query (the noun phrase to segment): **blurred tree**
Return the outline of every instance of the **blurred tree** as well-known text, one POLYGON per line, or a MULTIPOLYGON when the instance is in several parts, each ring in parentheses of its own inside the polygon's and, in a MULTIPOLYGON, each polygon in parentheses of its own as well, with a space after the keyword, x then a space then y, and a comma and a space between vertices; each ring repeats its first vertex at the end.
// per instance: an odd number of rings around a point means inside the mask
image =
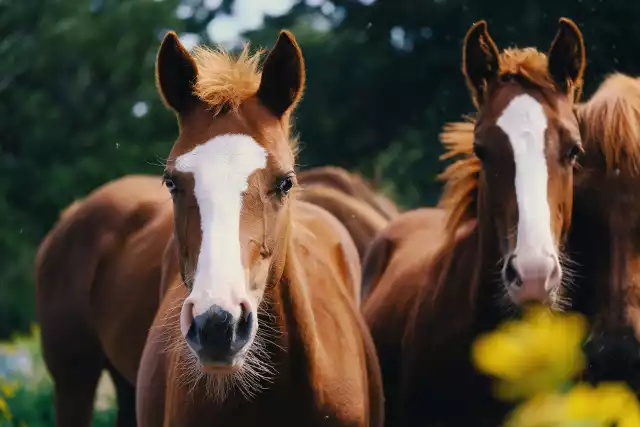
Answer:
POLYGON ((176 17, 177 0, 58 0, 54 0, 0 1, 0 216, 3 220, 0 227, 0 337, 6 337, 14 329, 25 330, 33 318, 33 289, 32 270, 33 256, 38 243, 53 224, 62 208, 106 181, 127 173, 158 171, 158 159, 167 154, 177 130, 174 117, 161 104, 154 85, 154 62, 160 39, 167 29, 181 30, 185 24, 176 17))

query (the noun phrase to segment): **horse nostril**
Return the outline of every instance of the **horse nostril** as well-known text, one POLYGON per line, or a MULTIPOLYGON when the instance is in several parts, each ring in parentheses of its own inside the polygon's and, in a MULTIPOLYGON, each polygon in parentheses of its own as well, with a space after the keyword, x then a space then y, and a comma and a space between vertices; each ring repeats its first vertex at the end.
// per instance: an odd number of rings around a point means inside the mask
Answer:
POLYGON ((511 284, 517 286, 522 286, 522 281, 519 274, 515 268, 514 263, 516 256, 511 254, 505 263, 503 271, 503 278, 506 283, 511 284))
POLYGON ((246 309, 244 305, 242 307, 242 314, 236 327, 236 332, 235 341, 233 345, 238 351, 244 347, 247 343, 251 337, 252 332, 253 328, 254 316, 253 312, 246 309))

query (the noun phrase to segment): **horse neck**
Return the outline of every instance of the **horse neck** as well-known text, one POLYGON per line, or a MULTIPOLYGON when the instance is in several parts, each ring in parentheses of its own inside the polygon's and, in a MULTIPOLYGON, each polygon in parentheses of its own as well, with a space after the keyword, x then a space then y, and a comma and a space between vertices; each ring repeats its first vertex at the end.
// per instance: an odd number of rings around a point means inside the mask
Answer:
POLYGON ((498 239, 492 223, 484 217, 488 215, 478 215, 478 226, 468 236, 450 237, 436 262, 434 270, 437 287, 431 309, 435 313, 440 313, 444 318, 442 325, 453 321, 458 325, 453 325, 463 337, 469 333, 473 336, 478 332, 492 328, 505 316, 499 305, 499 298, 501 290, 497 266, 500 260, 498 239), (458 313, 454 320, 451 315, 452 311, 458 313))
MULTIPOLYGON (((296 253, 296 248, 293 236, 294 226, 289 224, 281 242, 282 246, 285 250, 280 252, 278 260, 274 264, 273 280, 266 293, 266 297, 270 300, 263 312, 276 323, 272 326, 278 330, 281 361, 278 359, 278 374, 287 382, 293 382, 301 386, 296 388, 296 392, 301 393, 307 392, 313 394, 312 382, 315 377, 316 357, 318 337, 317 326, 313 316, 311 303, 302 269, 296 253)), ((314 396, 310 396, 310 400, 305 401, 313 401, 314 396)))

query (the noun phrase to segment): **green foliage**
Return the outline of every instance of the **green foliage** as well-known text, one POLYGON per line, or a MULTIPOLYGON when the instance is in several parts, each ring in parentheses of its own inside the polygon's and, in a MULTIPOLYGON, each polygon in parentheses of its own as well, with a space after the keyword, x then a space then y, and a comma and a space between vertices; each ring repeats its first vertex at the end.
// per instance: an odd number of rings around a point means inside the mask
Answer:
MULTIPOLYGON (((0 416, 0 427, 11 426, 19 427, 23 426, 34 427, 49 427, 55 425, 55 415, 53 403, 53 389, 50 381, 43 381, 42 384, 34 389, 19 387, 12 393, 12 397, 5 398, 10 414, 9 419, 2 420, 2 416, 0 416)), ((113 406, 107 409, 96 409, 94 413, 92 427, 115 426, 116 412, 113 406)))
MULTIPOLYGON (((11 341, 0 343, 0 349, 7 353, 15 353, 21 351, 27 351, 33 363, 33 370, 28 377, 20 373, 13 373, 7 378, 0 377, 0 427, 49 427, 55 424, 54 400, 53 385, 44 367, 40 348, 39 331, 38 327, 32 327, 31 334, 15 335, 11 341)), ((100 396, 102 403, 94 408, 93 427, 114 426, 116 417, 115 402, 113 394, 100 396)))
POLYGON ((100 184, 124 174, 157 171, 158 156, 166 156, 177 131, 174 117, 161 104, 155 90, 154 77, 155 55, 165 28, 180 29, 181 23, 175 17, 176 0, 155 1, 151 0, 122 1, 114 0, 60 0, 56 1, 0 1, 0 99, 0 132, 2 139, 0 159, 0 251, 2 262, 0 273, 0 337, 6 337, 13 329, 26 330, 34 316, 32 266, 36 246, 56 220, 59 211, 75 199, 85 195, 100 184), (136 103, 149 110, 140 119, 131 112, 136 103))

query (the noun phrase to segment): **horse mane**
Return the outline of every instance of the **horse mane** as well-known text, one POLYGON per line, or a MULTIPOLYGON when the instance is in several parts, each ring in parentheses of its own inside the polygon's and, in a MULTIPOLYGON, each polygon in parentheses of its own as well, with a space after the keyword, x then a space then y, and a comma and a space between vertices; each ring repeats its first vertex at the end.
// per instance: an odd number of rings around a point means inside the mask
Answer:
POLYGON ((628 176, 635 176, 640 175, 640 80, 621 73, 615 73, 608 76, 589 100, 579 106, 577 112, 583 134, 582 138, 586 149, 602 153, 608 172, 618 170, 628 176))
MULTIPOLYGON (((439 138, 445 148, 445 152, 439 159, 443 161, 457 159, 446 168, 444 172, 439 175, 437 179, 446 183, 438 205, 449 212, 446 224, 447 235, 452 236, 459 227, 468 220, 477 218, 477 201, 479 174, 481 167, 479 159, 474 155, 473 151, 475 116, 466 116, 464 122, 453 122, 445 124, 439 138)), ((521 49, 513 48, 505 49, 501 54, 499 76, 510 75, 518 75, 537 87, 548 89, 555 89, 556 85, 548 72, 548 60, 547 55, 531 47, 521 49)))

